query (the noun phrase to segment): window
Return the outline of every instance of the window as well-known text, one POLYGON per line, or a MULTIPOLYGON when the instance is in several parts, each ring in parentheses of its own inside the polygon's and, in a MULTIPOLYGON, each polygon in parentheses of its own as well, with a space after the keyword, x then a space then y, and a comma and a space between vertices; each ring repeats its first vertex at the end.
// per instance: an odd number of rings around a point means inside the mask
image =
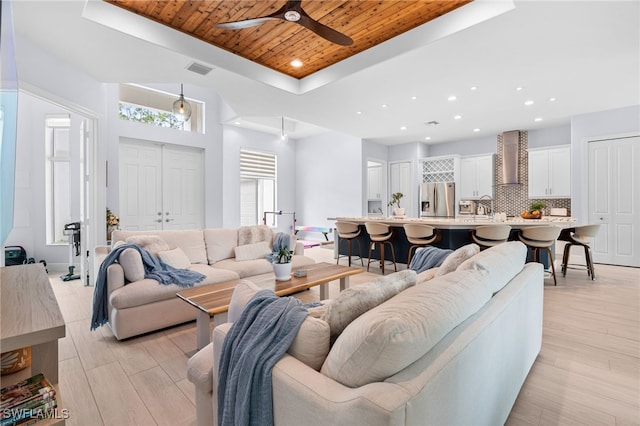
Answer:
POLYGON ((192 108, 192 114, 190 119, 185 122, 181 122, 175 119, 172 113, 172 106, 174 101, 178 99, 178 95, 163 92, 140 86, 128 84, 121 84, 119 87, 119 115, 120 119, 138 122, 157 126, 170 128, 192 132, 204 133, 204 103, 191 99, 187 99, 192 108))
POLYGON ((46 236, 47 244, 68 244, 68 236, 64 235, 64 225, 71 222, 70 183, 70 115, 49 115, 45 116, 46 172, 46 236))
MULTIPOLYGON (((262 152, 240 149, 240 212, 241 226, 248 226, 261 224, 264 216, 264 212, 275 212, 276 200, 276 155, 262 152)), ((276 215, 267 216, 269 226, 277 226, 276 219, 276 215)))

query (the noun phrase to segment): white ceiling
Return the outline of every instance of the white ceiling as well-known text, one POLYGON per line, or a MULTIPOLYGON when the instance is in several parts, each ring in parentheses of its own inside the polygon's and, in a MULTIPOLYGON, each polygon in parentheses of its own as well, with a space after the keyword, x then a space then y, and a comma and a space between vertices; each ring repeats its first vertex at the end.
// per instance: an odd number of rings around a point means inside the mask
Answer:
POLYGON ((640 1, 504 1, 492 2, 479 0, 461 8, 458 14, 424 26, 413 33, 339 64, 324 72, 302 81, 293 80, 132 14, 125 20, 120 9, 97 0, 91 0, 85 12, 85 1, 49 1, 13 1, 15 31, 102 82, 163 83, 181 83, 212 88, 220 94, 236 113, 243 126, 280 132, 281 117, 285 117, 290 137, 302 137, 329 129, 389 145, 408 142, 436 143, 495 135, 507 130, 524 130, 568 124, 571 116, 621 107, 640 104, 640 1), (480 21, 488 17, 480 14, 493 9, 496 16, 455 33, 449 29, 462 19, 480 21), (205 77, 185 69, 194 61, 214 67, 205 77), (438 125, 426 126, 429 121, 438 121, 438 125), (458 97, 454 102, 447 99, 452 95, 458 97), (524 101, 535 101, 527 107, 524 101))

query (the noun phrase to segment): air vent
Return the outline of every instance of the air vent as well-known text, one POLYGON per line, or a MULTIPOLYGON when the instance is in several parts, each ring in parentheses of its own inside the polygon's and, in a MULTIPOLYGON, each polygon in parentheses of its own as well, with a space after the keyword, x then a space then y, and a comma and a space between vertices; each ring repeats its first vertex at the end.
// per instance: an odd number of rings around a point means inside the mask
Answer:
POLYGON ((433 126, 441 124, 437 121, 433 120, 433 121, 426 122, 425 125, 429 126, 433 126))
POLYGON ((201 75, 207 75, 211 70, 212 72, 213 68, 205 65, 194 62, 187 67, 187 70, 194 72, 201 75))

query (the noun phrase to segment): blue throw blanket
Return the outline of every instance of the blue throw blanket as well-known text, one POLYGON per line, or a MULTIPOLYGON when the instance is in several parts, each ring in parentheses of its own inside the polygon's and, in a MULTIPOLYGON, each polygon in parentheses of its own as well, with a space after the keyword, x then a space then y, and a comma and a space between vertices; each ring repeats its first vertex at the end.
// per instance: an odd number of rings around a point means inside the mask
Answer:
POLYGON ((410 262, 409 269, 413 270, 419 273, 432 268, 440 266, 449 254, 453 252, 452 250, 429 246, 416 251, 410 262))
POLYGON ((198 272, 185 269, 177 269, 163 262, 159 259, 152 255, 146 250, 134 244, 123 244, 113 249, 107 256, 100 266, 96 280, 93 301, 93 312, 91 322, 91 331, 105 324, 108 320, 107 268, 118 260, 120 253, 128 248, 132 248, 138 251, 141 255, 143 264, 145 271, 144 277, 157 280, 161 285, 176 284, 182 287, 190 287, 204 279, 206 276, 198 272))
POLYGON ((291 239, 290 235, 282 232, 280 232, 275 235, 273 244, 273 248, 274 252, 278 252, 282 248, 286 248, 292 252, 295 248, 290 247, 291 243, 291 239))
POLYGON ((228 333, 223 343, 218 374, 218 403, 217 408, 218 424, 231 426, 244 425, 254 425, 258 426, 273 425, 272 384, 272 368, 288 349, 307 315, 307 311, 296 298, 288 297, 277 298, 272 290, 261 290, 254 295, 228 333))

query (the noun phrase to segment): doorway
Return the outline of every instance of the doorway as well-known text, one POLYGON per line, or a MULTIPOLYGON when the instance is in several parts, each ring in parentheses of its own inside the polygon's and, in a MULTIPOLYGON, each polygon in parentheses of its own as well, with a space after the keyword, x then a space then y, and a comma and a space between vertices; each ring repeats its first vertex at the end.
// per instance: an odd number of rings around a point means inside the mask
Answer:
POLYGON ((592 245, 592 250, 594 262, 625 266, 640 267, 640 173, 637 167, 640 162, 640 136, 627 137, 588 141, 588 223, 601 223, 601 228, 592 245))
POLYGON ((122 138, 120 143, 119 154, 119 194, 120 228, 127 230, 199 229, 204 227, 204 153, 201 149, 122 138))
POLYGON ((412 163, 409 161, 404 161, 400 162, 394 162, 389 164, 389 186, 391 195, 398 192, 403 194, 401 202, 402 207, 406 208, 406 214, 410 217, 416 217, 415 204, 413 197, 412 182, 412 163))

